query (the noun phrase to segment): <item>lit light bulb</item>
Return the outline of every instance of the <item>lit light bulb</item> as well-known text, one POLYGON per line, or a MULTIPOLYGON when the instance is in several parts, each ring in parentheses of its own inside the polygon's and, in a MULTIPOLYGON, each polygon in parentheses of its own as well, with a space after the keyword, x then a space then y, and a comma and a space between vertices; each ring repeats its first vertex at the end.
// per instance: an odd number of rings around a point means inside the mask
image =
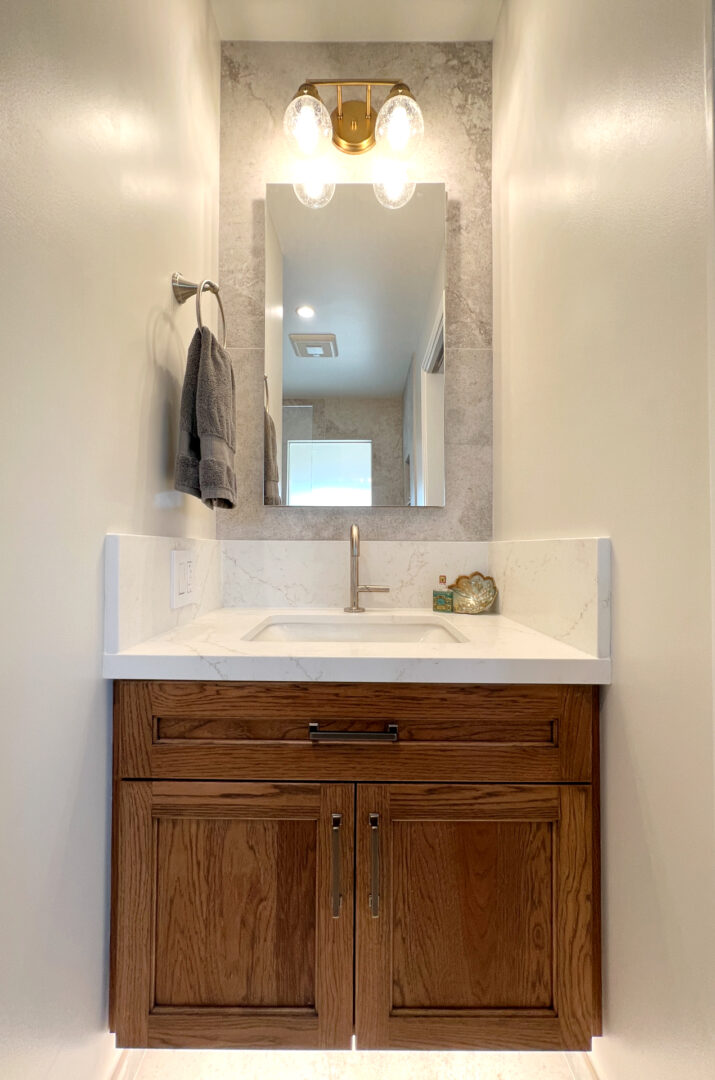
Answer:
POLYGON ((412 155, 420 145, 424 134, 424 122, 421 111, 405 84, 395 84, 378 114, 375 129, 376 141, 387 145, 391 153, 399 158, 404 159, 412 155))
POLYGON ((389 144, 393 152, 400 153, 406 149, 411 134, 410 127, 410 123, 406 109, 401 104, 393 109, 387 121, 387 129, 386 136, 389 144))
POLYGON ((320 209, 328 205, 334 195, 336 186, 330 170, 324 161, 299 163, 294 173, 293 189, 296 196, 302 204, 312 209, 320 209))
POLYGON ((381 205, 388 209, 398 209, 406 205, 411 199, 416 189, 416 183, 409 178, 406 167, 399 162, 385 160, 380 163, 373 186, 374 194, 381 205))
POLYGON ((311 157, 323 152, 330 144, 333 132, 330 114, 314 88, 309 84, 303 84, 287 108, 284 115, 284 131, 300 154, 306 157, 311 157))
POLYGON ((293 187, 296 197, 307 207, 313 209, 320 209, 328 205, 333 197, 335 190, 335 184, 316 180, 312 180, 305 183, 294 183, 293 187))

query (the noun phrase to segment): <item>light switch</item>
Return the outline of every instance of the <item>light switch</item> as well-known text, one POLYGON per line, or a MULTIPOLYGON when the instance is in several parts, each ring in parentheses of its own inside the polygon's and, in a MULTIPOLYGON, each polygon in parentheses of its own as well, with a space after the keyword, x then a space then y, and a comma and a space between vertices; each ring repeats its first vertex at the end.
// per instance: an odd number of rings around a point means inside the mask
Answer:
POLYGON ((193 603, 193 557, 190 551, 174 549, 171 553, 171 608, 175 609, 193 603))

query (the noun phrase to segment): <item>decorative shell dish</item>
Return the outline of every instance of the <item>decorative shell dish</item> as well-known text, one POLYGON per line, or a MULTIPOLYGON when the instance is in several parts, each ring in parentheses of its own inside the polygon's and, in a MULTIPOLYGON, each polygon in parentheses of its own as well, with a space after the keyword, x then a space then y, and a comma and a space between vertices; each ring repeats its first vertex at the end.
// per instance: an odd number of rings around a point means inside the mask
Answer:
POLYGON ((470 575, 460 575, 449 588, 453 594, 453 612, 476 615, 490 610, 496 601, 498 591, 493 577, 474 572, 470 575))

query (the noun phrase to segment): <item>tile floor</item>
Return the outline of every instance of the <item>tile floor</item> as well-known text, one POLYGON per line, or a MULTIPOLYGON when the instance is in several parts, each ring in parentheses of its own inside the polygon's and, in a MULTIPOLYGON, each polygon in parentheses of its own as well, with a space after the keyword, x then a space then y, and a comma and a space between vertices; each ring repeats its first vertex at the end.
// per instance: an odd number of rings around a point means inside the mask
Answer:
POLYGON ((460 1053, 346 1052, 162 1051, 147 1051, 135 1080, 572 1080, 572 1074, 565 1055, 558 1053, 513 1053, 482 1052, 460 1053))

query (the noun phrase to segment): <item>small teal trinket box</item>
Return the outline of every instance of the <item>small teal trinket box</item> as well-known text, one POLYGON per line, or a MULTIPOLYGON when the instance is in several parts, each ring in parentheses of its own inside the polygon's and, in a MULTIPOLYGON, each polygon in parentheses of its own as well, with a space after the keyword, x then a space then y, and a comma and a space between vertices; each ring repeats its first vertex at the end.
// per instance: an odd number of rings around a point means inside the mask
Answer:
POLYGON ((450 589, 447 588, 447 579, 445 575, 440 575, 439 582, 439 588, 433 590, 433 611, 451 613, 453 610, 453 595, 450 589))

